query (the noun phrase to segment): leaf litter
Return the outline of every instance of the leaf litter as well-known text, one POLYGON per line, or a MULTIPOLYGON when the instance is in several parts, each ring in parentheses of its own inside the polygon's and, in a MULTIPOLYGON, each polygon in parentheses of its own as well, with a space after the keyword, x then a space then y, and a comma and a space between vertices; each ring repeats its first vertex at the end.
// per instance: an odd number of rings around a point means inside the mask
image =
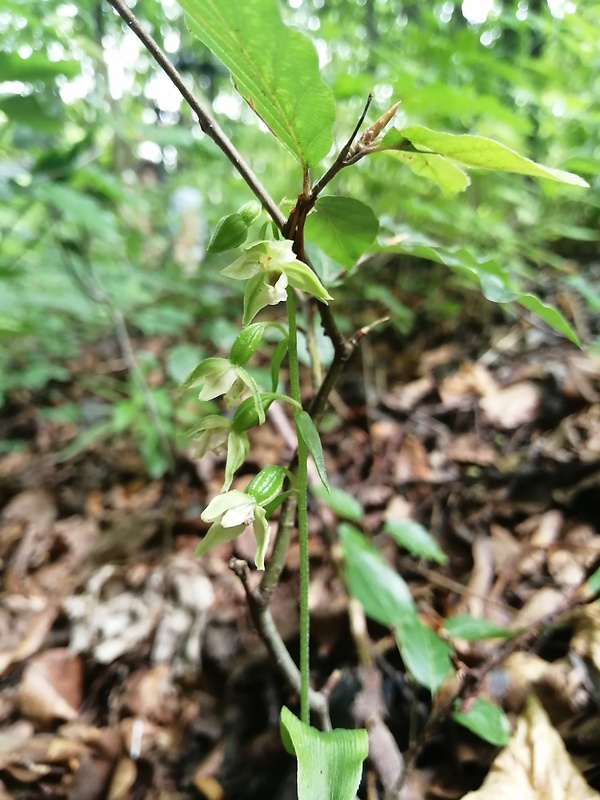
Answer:
MULTIPOLYGON (((277 730, 278 708, 295 700, 250 624, 241 585, 227 567, 228 556, 248 557, 247 541, 227 543, 198 561, 192 556, 199 537, 207 531, 199 515, 223 481, 224 460, 210 454, 199 462, 182 454, 175 480, 149 480, 133 445, 126 441, 98 443, 53 466, 50 456, 71 434, 53 421, 25 452, 1 457, 0 557, 3 584, 0 611, 0 798, 135 799, 293 797, 294 766, 282 752, 277 730)), ((421 622, 438 631, 446 619, 463 614, 518 633, 562 607, 565 596, 591 572, 600 558, 600 360, 523 321, 465 341, 456 329, 419 332, 399 350, 391 332, 373 340, 373 351, 389 364, 387 387, 370 375, 367 363, 351 363, 334 402, 343 417, 324 434, 325 461, 331 482, 360 501, 365 511, 359 526, 409 584, 421 622), (383 534, 386 521, 421 524, 449 559, 447 564, 430 563, 383 534)), ((596 605, 577 607, 488 672, 478 694, 504 708, 514 728, 508 745, 499 751, 447 718, 424 742, 403 789, 405 798, 492 800, 501 797, 594 799, 600 786, 600 619, 596 605)), ((382 784, 391 789, 432 709, 432 700, 407 674, 393 637, 380 626, 357 625, 340 583, 331 543, 337 516, 315 496, 310 512, 314 656, 313 679, 321 686, 338 670, 331 698, 334 725, 366 724, 379 755, 366 765, 363 797, 375 798, 382 784), (359 701, 370 681, 376 688, 368 706, 378 711, 370 723, 359 701), (356 660, 361 649, 376 680, 356 660)), ((287 414, 277 407, 262 428, 253 431, 250 459, 233 488, 242 488, 259 469, 292 453, 287 414)), ((271 607, 277 624, 292 650, 297 633, 297 546, 292 543, 284 576, 271 607)), ((449 639, 465 669, 476 669, 494 655, 500 640, 449 639)), ((433 701, 434 710, 453 687, 448 684, 433 701)))

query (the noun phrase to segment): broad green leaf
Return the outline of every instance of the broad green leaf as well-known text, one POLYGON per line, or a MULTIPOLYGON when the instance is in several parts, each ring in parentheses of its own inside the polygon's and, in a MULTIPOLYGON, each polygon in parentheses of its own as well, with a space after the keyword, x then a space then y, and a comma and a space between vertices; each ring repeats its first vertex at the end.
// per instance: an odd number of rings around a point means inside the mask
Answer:
POLYGON ((431 629, 421 621, 413 610, 412 614, 403 614, 396 627, 396 637, 399 649, 406 668, 410 672, 417 682, 426 687, 433 693, 439 689, 452 667, 450 657, 451 647, 431 629))
POLYGON ((0 98, 0 109, 8 118, 17 123, 28 126, 38 131, 46 133, 56 133, 60 128, 62 123, 59 117, 50 114, 36 95, 11 95, 0 98))
POLYGON ((320 77, 317 52, 311 41, 301 33, 283 25, 277 0, 254 0, 250 3, 237 0, 181 0, 190 31, 214 53, 231 72, 235 86, 252 108, 282 143, 304 166, 314 166, 326 155, 332 145, 332 128, 335 117, 333 93, 320 77))
POLYGON ((320 485, 311 486, 311 492, 334 512, 337 516, 354 521, 358 521, 364 516, 364 510, 360 502, 350 494, 343 490, 336 487, 330 487, 329 492, 320 485))
POLYGON ((353 800, 358 789, 362 771, 362 763, 368 754, 368 738, 366 730, 337 729, 332 731, 322 732, 302 722, 284 706, 280 714, 280 728, 282 740, 287 751, 296 756, 298 764, 297 777, 297 795, 299 800, 353 800))
POLYGON ((434 154, 389 150, 390 154, 407 164, 416 175, 426 178, 435 184, 447 195, 452 195, 465 190, 470 184, 470 178, 464 171, 444 157, 434 154))
POLYGON ((31 53, 27 58, 23 58, 15 52, 8 52, 0 52, 0 73, 3 81, 20 81, 26 83, 31 83, 40 81, 45 82, 52 80, 59 75, 63 75, 69 78, 74 78, 81 70, 80 62, 73 60, 64 60, 50 61, 41 51, 31 53))
POLYGON ((484 699, 477 697, 468 712, 454 711, 452 716, 454 720, 471 731, 484 740, 498 746, 505 746, 510 738, 510 724, 505 714, 499 707, 484 699))
POLYGON ((116 221, 113 214, 105 208, 92 197, 63 183, 53 182, 40 183, 35 187, 35 192, 38 199, 55 207, 64 219, 92 233, 102 236, 104 240, 114 240, 116 233, 116 221))
POLYGON ((303 411, 294 415, 295 419, 298 435, 301 436, 309 452, 312 457, 319 476, 325 488, 329 488, 321 442, 319 434, 311 417, 307 412, 303 411))
POLYGON ((400 521, 388 521, 385 525, 385 531, 391 535, 399 545, 403 547, 417 557, 423 557, 437 562, 443 564, 448 561, 448 557, 441 549, 428 531, 420 524, 413 520, 407 519, 400 521))
POLYGON ((472 276, 480 283, 482 293, 490 302, 503 303, 516 302, 534 313, 554 329, 579 346, 581 346, 579 337, 558 310, 546 304, 535 295, 514 290, 507 285, 510 278, 494 260, 488 260, 479 262, 464 248, 454 250, 440 246, 427 244, 413 244, 408 241, 388 246, 378 247, 380 251, 408 253, 413 256, 445 265, 454 270, 472 276))
POLYGON ((321 248, 325 254, 346 268, 351 268, 365 253, 373 243, 379 231, 379 221, 369 206, 353 198, 341 196, 323 196, 318 199, 314 210, 306 220, 306 236, 321 248))
POLYGON ((509 638, 515 635, 515 632, 501 626, 496 625, 484 619, 473 617, 469 615, 457 615, 448 619, 444 622, 443 629, 450 637, 459 638, 470 641, 476 641, 488 638, 509 638))
POLYGON ((495 141, 484 137, 468 135, 457 135, 434 131, 422 126, 410 126, 401 130, 392 128, 386 133, 378 147, 379 151, 390 149, 404 151, 429 152, 448 158, 468 167, 509 172, 544 178, 568 184, 584 187, 590 186, 587 182, 575 174, 541 165, 523 156, 495 141))
POLYGON ((341 523, 338 529, 344 559, 348 593, 361 603, 367 616, 376 621, 391 627, 398 626, 404 616, 414 614, 414 604, 408 586, 401 576, 389 566, 382 556, 355 527, 347 523, 341 523))

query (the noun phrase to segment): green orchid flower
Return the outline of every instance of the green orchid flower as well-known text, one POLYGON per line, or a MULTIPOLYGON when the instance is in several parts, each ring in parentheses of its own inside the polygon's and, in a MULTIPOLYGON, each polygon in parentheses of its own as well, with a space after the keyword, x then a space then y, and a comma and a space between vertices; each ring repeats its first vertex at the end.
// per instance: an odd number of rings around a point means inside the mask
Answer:
POLYGON ((195 437, 194 441, 196 445, 195 457, 200 458, 208 452, 219 453, 226 449, 227 453, 225 472, 225 480, 221 490, 225 493, 230 487, 235 473, 245 461, 249 451, 249 442, 248 435, 243 431, 234 429, 232 421, 219 415, 209 415, 203 419, 197 427, 191 431, 190 435, 195 437))
POLYGON ((331 297, 312 269, 296 258, 291 240, 265 240, 246 245, 243 249, 245 253, 220 272, 225 275, 234 279, 248 281, 244 297, 243 325, 247 325, 261 309, 269 305, 275 305, 286 299, 288 285, 312 295, 322 302, 327 304, 331 297))
POLYGON ((234 539, 243 532, 248 525, 252 524, 256 541, 255 563, 258 569, 265 570, 264 559, 270 536, 270 527, 267 522, 265 509, 260 506, 254 497, 239 490, 231 490, 215 497, 201 515, 201 519, 212 524, 208 532, 196 549, 195 554, 199 556, 205 553, 214 546, 234 539))

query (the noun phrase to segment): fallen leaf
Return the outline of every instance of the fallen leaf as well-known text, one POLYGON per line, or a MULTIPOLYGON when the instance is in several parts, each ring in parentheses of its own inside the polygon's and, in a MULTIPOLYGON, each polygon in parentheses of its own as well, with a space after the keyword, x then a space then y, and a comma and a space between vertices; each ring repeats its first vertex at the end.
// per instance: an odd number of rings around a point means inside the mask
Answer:
POLYGON ((580 607, 575 614, 576 628, 570 644, 571 649, 579 655, 591 660, 597 670, 600 670, 600 605, 595 603, 587 606, 580 607))
POLYGON ((528 700, 524 712, 519 718, 515 732, 506 748, 496 758, 481 788, 466 795, 462 800, 600 800, 600 795, 591 789, 573 763, 558 732, 553 728, 546 713, 537 699, 532 695, 528 700))
POLYGON ((83 667, 80 659, 65 648, 58 648, 43 652, 29 662, 25 668, 19 689, 19 703, 22 713, 27 717, 45 725, 55 719, 66 720, 74 720, 78 714, 77 710, 82 700, 83 667))
POLYGON ((520 383, 486 392, 479 402, 480 407, 487 421, 491 424, 504 430, 511 430, 534 421, 539 407, 540 395, 537 385, 529 381, 524 381, 520 383))

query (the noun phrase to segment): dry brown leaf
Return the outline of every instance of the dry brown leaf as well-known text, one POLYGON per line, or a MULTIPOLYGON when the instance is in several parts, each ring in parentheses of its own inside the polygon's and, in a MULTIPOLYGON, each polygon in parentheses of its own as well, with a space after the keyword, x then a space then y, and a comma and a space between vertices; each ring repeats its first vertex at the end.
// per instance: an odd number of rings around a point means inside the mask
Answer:
POLYGON ((552 727, 546 713, 537 699, 532 695, 517 723, 516 729, 508 745, 496 758, 481 788, 466 795, 462 800, 600 800, 600 795, 591 789, 573 763, 558 732, 552 727))
POLYGON ((594 603, 586 606, 580 607, 575 614, 576 628, 570 644, 571 649, 581 656, 591 660, 597 670, 600 670, 600 605, 594 603))
POLYGON ((137 769, 135 761, 128 757, 122 757, 118 763, 113 774, 108 793, 107 800, 127 800, 137 777, 137 769))
POLYGON ((537 385, 529 381, 524 381, 520 383, 486 392, 479 402, 485 418, 491 424, 504 430, 511 430, 534 421, 539 407, 540 395, 537 385))
POLYGON ((135 716, 144 720, 149 720, 160 725, 165 725, 173 722, 178 709, 177 694, 171 679, 171 668, 169 664, 162 663, 155 666, 150 669, 141 669, 136 672, 127 680, 122 697, 122 704, 135 716))
POLYGON ((438 389, 442 402, 448 408, 453 408, 461 406, 472 397, 476 395, 483 396, 496 394, 499 390, 496 383, 490 372, 482 364, 466 363, 461 365, 459 371, 444 378, 438 389))
POLYGON ((475 433, 466 434, 455 436, 451 442, 448 451, 448 457, 453 460, 460 463, 472 464, 480 466, 487 466, 495 463, 498 459, 498 453, 493 446, 481 440, 479 436, 475 433))
POLYGON ((55 719, 72 720, 78 716, 77 710, 82 700, 83 667, 80 659, 65 648, 57 648, 42 653, 30 661, 26 666, 19 689, 19 703, 22 713, 27 717, 43 724, 47 724, 55 719))
POLYGON ((510 626, 513 630, 524 629, 537 622, 543 617, 556 611, 561 607, 564 601, 564 593, 552 587, 542 587, 536 591, 521 609, 516 614, 510 626))
POLYGON ((432 472, 429 466, 427 452, 422 442, 418 437, 408 434, 405 438, 397 454, 396 462, 394 472, 395 481, 400 484, 417 480, 428 481, 432 480, 432 472))

